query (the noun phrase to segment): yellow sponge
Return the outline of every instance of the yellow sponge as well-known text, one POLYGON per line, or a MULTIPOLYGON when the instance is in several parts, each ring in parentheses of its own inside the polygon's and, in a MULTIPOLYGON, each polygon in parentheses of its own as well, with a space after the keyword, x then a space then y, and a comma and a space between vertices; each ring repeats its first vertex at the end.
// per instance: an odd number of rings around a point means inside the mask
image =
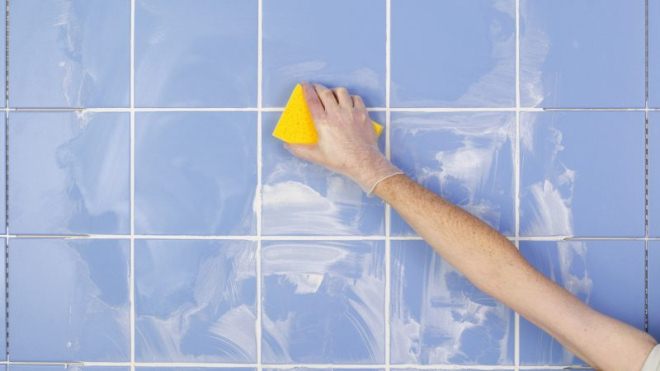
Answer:
MULTIPOLYGON (((296 144, 315 144, 318 140, 318 136, 314 124, 312 116, 305 99, 302 86, 297 84, 294 89, 278 122, 272 134, 275 137, 287 143, 296 144)), ((376 135, 380 135, 383 129, 381 125, 373 121, 372 122, 376 135)))

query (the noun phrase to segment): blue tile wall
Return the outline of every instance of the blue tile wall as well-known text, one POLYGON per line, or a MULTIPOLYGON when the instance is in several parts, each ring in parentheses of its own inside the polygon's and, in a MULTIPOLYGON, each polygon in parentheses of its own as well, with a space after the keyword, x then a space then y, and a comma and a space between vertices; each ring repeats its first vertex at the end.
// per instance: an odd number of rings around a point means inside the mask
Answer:
POLYGON ((74 360, 116 362, 126 362, 130 359, 129 286, 129 240, 117 240, 15 239, 10 241, 9 265, 11 277, 8 288, 10 292, 9 311, 9 326, 11 330, 9 348, 12 361, 63 361, 74 360))
MULTIPOLYGON (((453 202, 478 216, 502 233, 509 235, 514 233, 514 169, 513 146, 515 142, 515 115, 508 113, 393 113, 392 118, 391 141, 391 155, 393 162, 405 172, 427 187, 453 202)), ((392 235, 412 235, 414 231, 394 212, 392 219, 392 235)))
POLYGON ((56 0, 44 2, 39 0, 10 1, 10 53, 9 74, 11 78, 10 102, 13 107, 127 107, 129 103, 130 83, 130 0, 107 1, 101 0, 56 0))
POLYGON ((255 331, 256 309, 256 274, 255 241, 165 240, 141 240, 136 242, 135 270, 136 310, 136 359, 140 361, 165 362, 205 362, 256 363, 256 338, 255 331))
POLYGON ((391 61, 392 107, 515 107, 515 0, 488 1, 474 0, 452 0, 446 1, 424 0, 392 0, 392 52, 391 61))
POLYGON ((346 88, 365 99, 372 119, 386 126, 378 146, 408 175, 517 242, 523 255, 539 270, 595 308, 660 337, 660 111, 660 0, 112 0, 11 0, 0 19, 0 104, 4 114, 0 124, 0 227, 5 253, 0 253, 0 309, 0 333, 0 369, 15 371, 129 371, 129 364, 141 371, 278 371, 382 371, 390 367, 408 371, 550 369, 587 366, 534 325, 522 318, 478 289, 418 237, 398 213, 348 179, 293 157, 271 133, 295 83, 306 80, 346 88))
POLYGON ((521 118, 520 231, 522 236, 541 236, 640 237, 644 235, 644 112, 544 112, 540 113, 522 113, 521 118))
POLYGON ((645 21, 644 0, 604 0, 600 1, 578 0, 521 0, 520 82, 521 102, 523 106, 540 107, 644 107, 645 93, 645 21))
POLYGON ((249 235, 255 232, 254 196, 257 185, 256 153, 257 133, 257 115, 252 112, 179 112, 157 113, 150 112, 136 114, 135 151, 135 205, 136 231, 141 234, 192 235, 249 235))
MULTIPOLYGON (((264 235, 383 235, 384 231, 385 204, 375 197, 368 197, 359 186, 347 178, 330 172, 319 167, 293 157, 271 133, 279 117, 278 113, 264 113, 263 155, 262 226, 264 235)), ((384 115, 371 113, 372 119, 384 123, 384 115)), ((382 148, 385 139, 382 135, 380 140, 382 148)))
POLYGON ((262 249, 262 306, 262 360, 266 363, 328 363, 345 364, 384 363, 385 326, 384 309, 385 271, 385 253, 383 241, 264 241, 262 249))
POLYGON ((138 0, 136 4, 135 37, 136 48, 135 73, 135 93, 136 105, 140 107, 244 107, 256 105, 257 91, 257 0, 195 0, 183 2, 175 0, 138 0))
POLYGON ((391 328, 391 362, 399 364, 410 364, 509 365, 514 363, 514 315, 512 311, 477 289, 448 263, 441 258, 423 241, 392 241, 391 328))
POLYGON ((69 112, 12 112, 9 116, 9 212, 11 216, 9 228, 12 233, 31 234, 109 234, 128 233, 130 229, 130 171, 129 150, 130 146, 129 113, 90 113, 80 114, 69 112))
MULTIPOLYGON (((644 265, 644 241, 634 240, 600 241, 576 241, 542 242, 521 242, 520 249, 522 254, 538 270, 564 288, 595 309, 643 330, 645 321, 644 314, 644 265)), ((583 364, 583 362, 571 354, 544 332, 523 318, 520 322, 520 360, 522 365, 566 365, 583 364)))
POLYGON ((314 2, 303 0, 263 0, 263 101, 265 106, 271 107, 284 106, 295 82, 304 80, 336 86, 346 86, 362 95, 367 106, 385 106, 385 2, 380 0, 341 0, 314 2))

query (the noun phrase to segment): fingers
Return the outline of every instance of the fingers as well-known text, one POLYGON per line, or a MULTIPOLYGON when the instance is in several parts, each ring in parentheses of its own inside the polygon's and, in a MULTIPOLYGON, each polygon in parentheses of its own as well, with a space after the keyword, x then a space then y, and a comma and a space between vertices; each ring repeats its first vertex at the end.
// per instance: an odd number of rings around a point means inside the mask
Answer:
POLYGON ((307 83, 302 83, 303 91, 305 98, 306 102, 311 113, 313 118, 319 118, 325 116, 325 109, 316 91, 313 86, 307 83))
POLYGON ((318 96, 326 111, 338 105, 338 102, 333 92, 329 89, 322 85, 318 84, 314 84, 314 87, 318 96))
POLYGON ((353 105, 355 108, 362 109, 366 109, 364 102, 360 96, 355 95, 353 96, 352 97, 353 105))
POLYGON ((352 108, 353 106, 353 101, 350 96, 347 89, 343 87, 339 87, 339 88, 334 89, 334 93, 340 106, 345 107, 352 108))

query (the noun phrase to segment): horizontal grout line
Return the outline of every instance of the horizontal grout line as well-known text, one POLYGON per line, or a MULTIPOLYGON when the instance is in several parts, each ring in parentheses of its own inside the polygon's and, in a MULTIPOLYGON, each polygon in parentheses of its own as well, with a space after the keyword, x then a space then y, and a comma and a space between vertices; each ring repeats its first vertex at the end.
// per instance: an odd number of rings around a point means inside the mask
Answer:
MULTIPOLYGON (((284 107, 265 107, 261 108, 255 107, 145 107, 141 108, 119 107, 109 107, 105 108, 99 107, 80 108, 72 107, 10 107, 3 110, 9 112, 126 112, 280 112, 284 110, 284 107)), ((604 112, 647 112, 660 111, 660 108, 574 108, 570 107, 554 108, 526 107, 528 108, 504 107, 401 107, 396 108, 392 107, 388 108, 384 107, 370 107, 367 111, 374 112, 416 112, 425 113, 458 112, 561 112, 583 112, 587 111, 604 112)))
MULTIPOLYGON (((418 236, 395 236, 375 235, 325 236, 321 235, 309 236, 295 235, 273 236, 264 235, 260 236, 252 235, 143 235, 113 234, 0 234, 0 237, 12 239, 125 239, 160 240, 245 240, 256 241, 260 240, 267 241, 351 241, 374 240, 424 240, 418 236)), ((505 236, 512 241, 597 241, 601 240, 608 241, 660 241, 660 237, 600 237, 578 236, 527 236, 515 238, 514 236, 505 236)))
MULTIPOLYGON (((194 368, 257 368, 259 364, 253 363, 249 364, 237 363, 216 363, 210 362, 206 363, 192 362, 99 362, 73 361, 69 362, 63 361, 0 361, 0 364, 7 365, 65 366, 104 367, 127 367, 131 366, 148 368, 163 367, 194 368)), ((462 365, 440 364, 427 364, 423 365, 413 364, 390 364, 389 367, 393 369, 446 370, 511 370, 513 365, 462 365)), ((385 368, 387 364, 266 364, 262 363, 261 368, 284 369, 298 368, 321 369, 364 369, 385 368)), ((529 370, 543 370, 590 369, 582 365, 544 366, 534 365, 536 366, 520 366, 520 369, 529 370)))

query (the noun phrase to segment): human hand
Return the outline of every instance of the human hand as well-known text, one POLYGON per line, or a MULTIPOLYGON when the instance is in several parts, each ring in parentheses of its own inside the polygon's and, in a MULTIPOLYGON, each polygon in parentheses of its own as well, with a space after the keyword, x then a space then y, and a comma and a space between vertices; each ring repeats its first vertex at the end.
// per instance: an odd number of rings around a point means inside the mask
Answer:
POLYGON ((364 191, 371 194, 380 181, 402 172, 388 161, 378 149, 377 138, 363 100, 358 96, 351 96, 345 88, 338 88, 331 90, 319 84, 311 85, 307 83, 302 84, 306 101, 312 115, 318 135, 318 142, 312 145, 298 144, 285 144, 286 148, 297 157, 307 160, 349 177, 361 186, 364 191))

